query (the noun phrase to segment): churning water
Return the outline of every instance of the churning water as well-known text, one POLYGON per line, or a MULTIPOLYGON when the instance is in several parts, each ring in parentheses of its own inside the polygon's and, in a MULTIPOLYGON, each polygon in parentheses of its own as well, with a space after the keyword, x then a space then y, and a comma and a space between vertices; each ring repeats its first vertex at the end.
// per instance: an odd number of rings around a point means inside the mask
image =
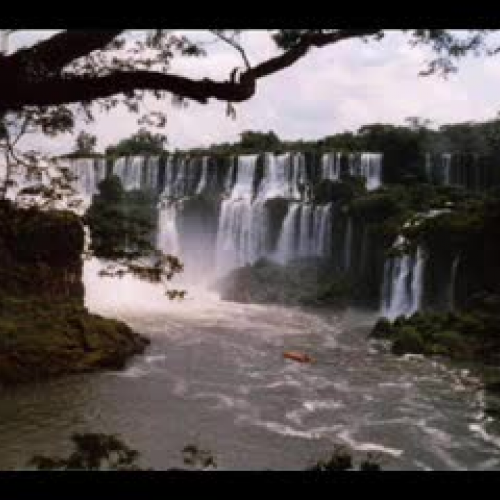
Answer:
POLYGON ((335 443, 349 445, 363 457, 367 451, 378 452, 384 469, 498 469, 500 462, 500 439, 497 425, 484 414, 484 395, 464 371, 418 357, 396 358, 382 345, 371 344, 366 337, 374 316, 353 310, 340 314, 295 308, 222 302, 214 293, 192 287, 183 302, 168 301, 160 287, 127 277, 120 281, 98 277, 99 261, 88 261, 85 266, 86 302, 91 311, 121 318, 153 340, 145 355, 134 358, 124 371, 77 376, 0 391, 0 468, 23 467, 34 454, 67 454, 70 434, 74 432, 105 432, 118 434, 131 446, 141 452, 142 463, 158 470, 181 465, 181 450, 188 443, 211 449, 221 469, 303 469, 330 453, 335 443), (283 351, 292 349, 308 353, 315 361, 310 365, 283 359, 283 351))

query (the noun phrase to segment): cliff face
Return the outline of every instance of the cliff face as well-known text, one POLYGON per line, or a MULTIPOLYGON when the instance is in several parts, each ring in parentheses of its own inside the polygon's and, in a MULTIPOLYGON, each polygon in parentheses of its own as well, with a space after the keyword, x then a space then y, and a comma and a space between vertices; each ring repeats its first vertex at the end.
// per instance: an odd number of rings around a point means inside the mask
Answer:
POLYGON ((44 212, 16 209, 8 202, 0 202, 0 384, 13 384, 76 372, 88 371, 105 368, 116 369, 122 368, 129 357, 142 351, 149 342, 122 322, 90 314, 84 306, 84 288, 82 280, 82 254, 84 242, 83 226, 77 216, 69 212, 44 212))
POLYGON ((82 254, 84 242, 83 227, 78 217, 72 213, 63 211, 41 212, 34 209, 21 210, 14 208, 9 202, 2 202, 0 206, 0 293, 12 296, 35 296, 41 298, 45 297, 53 300, 66 299, 74 299, 83 302, 84 290, 82 279, 82 254))

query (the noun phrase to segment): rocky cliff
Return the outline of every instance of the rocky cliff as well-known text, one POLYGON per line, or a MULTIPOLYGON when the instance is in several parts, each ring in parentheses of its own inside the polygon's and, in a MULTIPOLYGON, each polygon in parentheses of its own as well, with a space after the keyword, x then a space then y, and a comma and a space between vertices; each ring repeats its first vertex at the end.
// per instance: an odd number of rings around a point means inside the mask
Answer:
POLYGON ((34 380, 70 373, 106 368, 121 368, 130 356, 143 351, 148 341, 121 322, 89 313, 83 305, 84 289, 82 279, 82 254, 84 242, 83 226, 77 216, 69 212, 43 212, 33 209, 18 209, 8 202, 3 200, 0 204, 0 384, 9 384, 34 380))

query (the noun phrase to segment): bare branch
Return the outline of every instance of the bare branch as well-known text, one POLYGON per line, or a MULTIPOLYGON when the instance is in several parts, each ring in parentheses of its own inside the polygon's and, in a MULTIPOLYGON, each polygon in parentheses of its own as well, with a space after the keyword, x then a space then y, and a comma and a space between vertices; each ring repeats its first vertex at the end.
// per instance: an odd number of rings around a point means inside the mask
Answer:
POLYGON ((251 70, 251 66, 244 50, 233 38, 229 37, 224 34, 224 30, 212 30, 210 31, 220 39, 231 46, 239 52, 246 66, 247 70, 251 70))

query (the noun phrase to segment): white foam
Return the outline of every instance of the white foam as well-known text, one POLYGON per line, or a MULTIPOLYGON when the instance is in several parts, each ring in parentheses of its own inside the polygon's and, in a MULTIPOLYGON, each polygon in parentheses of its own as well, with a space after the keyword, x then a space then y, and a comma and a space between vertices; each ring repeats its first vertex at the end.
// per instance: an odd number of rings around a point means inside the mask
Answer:
POLYGON ((488 433, 482 425, 477 423, 474 423, 469 425, 469 430, 478 435, 485 441, 492 444, 496 447, 500 448, 500 438, 492 435, 488 433))
POLYGON ((400 457, 404 453, 403 450, 392 448, 387 447, 380 444, 367 442, 359 442, 353 439, 349 432, 350 431, 345 430, 338 435, 338 438, 342 440, 353 449, 357 451, 372 452, 378 452, 388 454, 395 457, 400 457))
POLYGON ((128 368, 125 371, 116 373, 116 376, 128 378, 132 378, 134 379, 143 377, 149 375, 149 371, 146 370, 142 368, 136 366, 132 366, 128 368))

